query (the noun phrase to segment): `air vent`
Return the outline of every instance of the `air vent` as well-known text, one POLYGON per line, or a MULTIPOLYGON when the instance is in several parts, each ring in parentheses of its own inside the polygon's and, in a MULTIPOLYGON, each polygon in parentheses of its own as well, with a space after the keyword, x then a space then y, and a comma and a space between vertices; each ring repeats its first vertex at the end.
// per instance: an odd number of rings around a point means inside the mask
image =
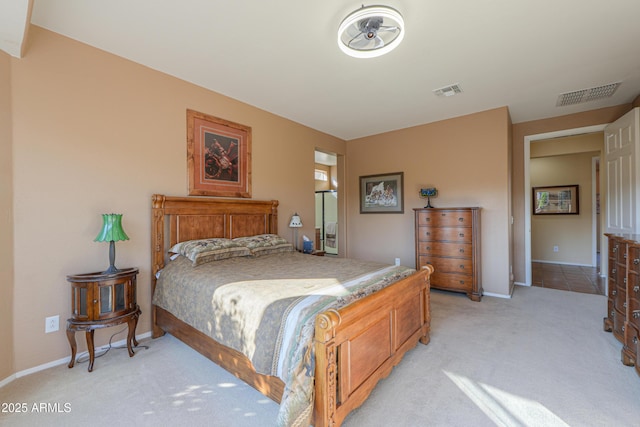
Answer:
POLYGON ((433 90, 433 93, 438 96, 443 96, 447 97, 462 93, 462 89, 459 83, 457 83, 448 86, 433 90))
POLYGON ((560 94, 558 98, 556 106, 568 106, 609 97, 613 95, 617 89, 621 84, 621 82, 617 82, 601 86, 560 94))

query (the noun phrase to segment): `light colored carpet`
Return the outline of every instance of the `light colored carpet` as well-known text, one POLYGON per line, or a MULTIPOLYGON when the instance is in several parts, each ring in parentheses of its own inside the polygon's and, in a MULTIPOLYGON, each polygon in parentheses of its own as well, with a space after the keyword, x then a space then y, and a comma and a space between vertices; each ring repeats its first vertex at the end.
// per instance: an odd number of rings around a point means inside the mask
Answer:
MULTIPOLYGON (((381 381, 368 400, 345 420, 344 426, 638 426, 640 418, 640 379, 632 368, 624 366, 620 361, 621 344, 610 334, 602 331, 602 319, 606 312, 606 297, 550 289, 517 287, 512 300, 485 297, 480 303, 469 301, 464 295, 432 291, 432 343, 411 350, 388 378, 381 381)), ((134 426, 271 426, 276 418, 277 405, 171 336, 142 342, 150 349, 139 349, 132 359, 125 350, 113 350, 96 360, 93 373, 86 372, 86 362, 70 369, 63 365, 20 378, 0 389, 0 403, 27 403, 28 413, 0 413, 0 424, 14 426, 134 426), (63 412, 34 412, 41 402, 63 412)))

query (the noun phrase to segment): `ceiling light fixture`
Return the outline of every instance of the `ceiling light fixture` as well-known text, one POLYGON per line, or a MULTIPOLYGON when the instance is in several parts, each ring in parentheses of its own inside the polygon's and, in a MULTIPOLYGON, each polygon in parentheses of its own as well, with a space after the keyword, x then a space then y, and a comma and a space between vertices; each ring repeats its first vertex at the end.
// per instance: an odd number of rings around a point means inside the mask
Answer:
POLYGON ((385 6, 361 6, 363 7, 353 12, 344 19, 338 28, 338 44, 341 50, 351 56, 359 58, 370 58, 384 55, 397 47, 404 37, 404 21, 400 13, 395 9, 385 6))

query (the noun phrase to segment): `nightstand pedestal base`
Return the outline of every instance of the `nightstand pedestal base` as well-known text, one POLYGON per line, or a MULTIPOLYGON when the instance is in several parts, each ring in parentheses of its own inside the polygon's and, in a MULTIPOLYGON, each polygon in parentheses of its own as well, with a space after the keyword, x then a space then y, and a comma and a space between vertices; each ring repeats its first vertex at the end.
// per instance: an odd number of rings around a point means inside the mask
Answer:
POLYGON ((94 335, 94 330, 118 325, 126 322, 128 325, 127 348, 130 357, 134 357, 133 347, 139 345, 134 335, 141 312, 140 308, 136 305, 136 309, 132 312, 124 315, 104 320, 86 321, 79 321, 72 319, 68 319, 66 333, 71 349, 71 359, 68 366, 70 368, 74 367, 77 350, 75 335, 76 331, 86 331, 86 336, 87 346, 89 354, 89 361, 88 372, 92 372, 95 358, 94 335))

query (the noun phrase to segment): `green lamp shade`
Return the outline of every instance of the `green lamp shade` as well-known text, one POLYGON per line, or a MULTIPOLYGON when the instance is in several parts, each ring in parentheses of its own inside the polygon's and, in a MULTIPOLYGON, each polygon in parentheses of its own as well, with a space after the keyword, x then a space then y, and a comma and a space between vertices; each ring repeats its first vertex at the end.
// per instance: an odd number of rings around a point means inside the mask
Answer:
POLYGON ((435 188, 424 188, 420 190, 420 197, 423 198, 432 197, 436 197, 437 195, 437 189, 435 188))
POLYGON ((103 220, 103 224, 102 228, 97 236, 93 241, 100 242, 109 242, 114 241, 129 240, 129 238, 122 228, 122 214, 102 214, 103 220))

